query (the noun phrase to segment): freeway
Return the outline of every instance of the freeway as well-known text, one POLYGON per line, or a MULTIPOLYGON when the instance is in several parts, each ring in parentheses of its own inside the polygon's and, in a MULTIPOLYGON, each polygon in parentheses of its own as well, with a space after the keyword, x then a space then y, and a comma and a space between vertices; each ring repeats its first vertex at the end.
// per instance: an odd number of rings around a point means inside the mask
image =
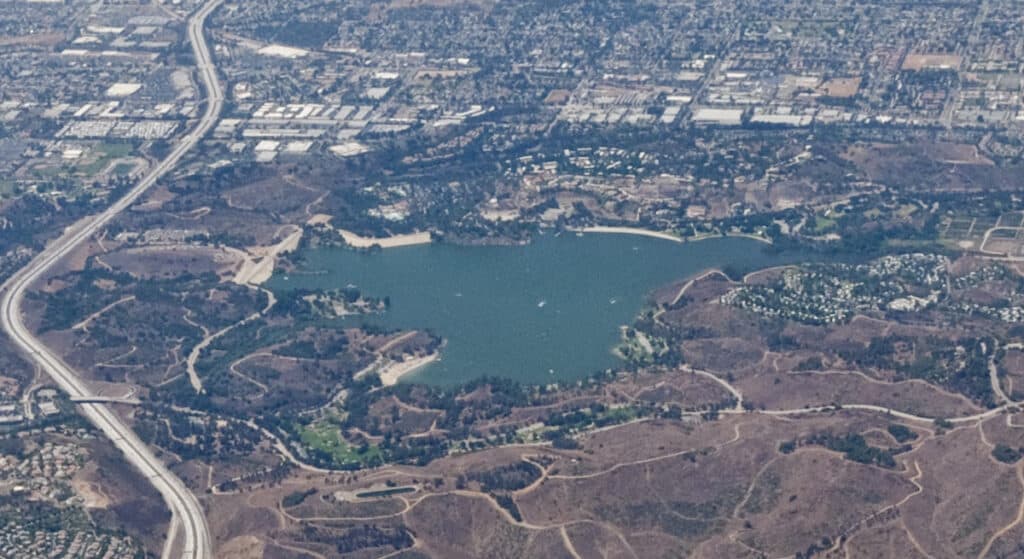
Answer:
MULTIPOLYGON (((73 400, 88 400, 96 396, 71 368, 32 334, 23 322, 21 306, 26 290, 50 268, 134 202, 148 189, 177 164, 180 159, 202 139, 218 119, 223 105, 223 92, 205 40, 204 29, 205 20, 223 0, 210 0, 190 17, 188 23, 188 36, 207 95, 204 113, 194 129, 180 138, 172 151, 146 174, 138 184, 103 212, 83 219, 66 229, 63 235, 49 245, 4 284, 0 310, 0 324, 18 346, 33 358, 73 400)), ((169 559, 176 551, 183 559, 206 559, 212 556, 211 539, 203 510, 195 496, 150 450, 120 418, 102 402, 79 403, 80 413, 99 429, 124 453, 127 460, 142 473, 161 494, 173 514, 162 556, 169 559)))

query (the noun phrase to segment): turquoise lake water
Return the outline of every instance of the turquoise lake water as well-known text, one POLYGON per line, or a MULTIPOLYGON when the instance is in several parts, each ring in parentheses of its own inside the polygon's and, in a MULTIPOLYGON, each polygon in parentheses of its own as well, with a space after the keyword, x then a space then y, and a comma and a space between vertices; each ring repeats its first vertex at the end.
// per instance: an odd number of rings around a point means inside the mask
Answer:
POLYGON ((769 252, 764 243, 742 238, 717 238, 683 244, 654 238, 620 234, 546 234, 523 246, 461 246, 435 244, 396 248, 370 253, 337 248, 307 250, 303 255, 305 273, 274 276, 269 285, 274 290, 339 288, 353 283, 366 295, 391 298, 391 308, 385 313, 356 319, 390 328, 430 330, 447 340, 439 360, 404 378, 403 382, 442 384, 459 383, 483 376, 498 376, 535 384, 576 379, 623 364, 611 351, 620 339, 620 326, 632 323, 654 289, 713 267, 731 266, 744 270, 800 261, 800 254, 769 252))

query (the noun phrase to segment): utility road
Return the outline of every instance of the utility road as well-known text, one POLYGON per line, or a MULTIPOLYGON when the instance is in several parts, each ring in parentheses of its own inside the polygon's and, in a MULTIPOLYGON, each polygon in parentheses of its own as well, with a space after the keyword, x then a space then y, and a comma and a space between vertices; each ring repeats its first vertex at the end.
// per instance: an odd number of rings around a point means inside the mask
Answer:
MULTIPOLYGON (((0 302, 0 323, 16 344, 32 357, 72 399, 88 399, 96 396, 67 364, 36 338, 25 326, 21 311, 21 304, 27 289, 61 259, 103 227, 120 212, 127 208, 174 166, 210 129, 218 119, 223 106, 223 95, 204 35, 204 22, 222 0, 210 0, 191 16, 188 22, 188 36, 207 95, 205 111, 195 128, 179 139, 170 154, 147 173, 139 183, 102 213, 85 218, 71 226, 27 265, 6 282, 0 302)), ((102 403, 84 403, 79 405, 80 412, 113 442, 162 495, 173 515, 163 553, 165 559, 177 556, 187 559, 209 559, 212 555, 210 536, 204 513, 198 501, 185 485, 165 466, 118 416, 102 403)))

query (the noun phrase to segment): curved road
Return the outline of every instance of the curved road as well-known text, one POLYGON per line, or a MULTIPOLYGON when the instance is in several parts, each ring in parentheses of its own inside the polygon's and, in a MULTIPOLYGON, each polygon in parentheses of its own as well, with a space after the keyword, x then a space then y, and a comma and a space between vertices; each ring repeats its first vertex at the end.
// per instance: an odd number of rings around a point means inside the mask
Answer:
MULTIPOLYGON (((132 190, 101 213, 84 219, 67 228, 64 234, 41 252, 26 266, 5 283, 0 308, 0 321, 15 343, 31 356, 72 399, 85 399, 95 396, 71 368, 34 336, 25 326, 20 308, 26 290, 55 264, 136 200, 174 166, 210 129, 219 117, 223 103, 223 93, 204 37, 204 22, 222 0, 210 0, 188 20, 188 35, 208 97, 204 114, 195 128, 180 139, 169 155, 155 166, 132 190)), ((206 559, 212 556, 211 540, 202 507, 190 491, 150 450, 121 419, 102 403, 84 403, 79 405, 80 412, 113 442, 162 495, 173 515, 162 556, 169 559, 177 551, 184 559, 206 559), (184 532, 179 539, 179 530, 184 532)))

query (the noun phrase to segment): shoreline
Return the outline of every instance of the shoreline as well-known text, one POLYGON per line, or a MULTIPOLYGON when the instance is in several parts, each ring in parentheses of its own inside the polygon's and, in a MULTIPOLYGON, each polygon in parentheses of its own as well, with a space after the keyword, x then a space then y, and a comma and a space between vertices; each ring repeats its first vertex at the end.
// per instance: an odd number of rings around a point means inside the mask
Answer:
POLYGON ((687 242, 701 241, 716 238, 744 238, 760 242, 769 245, 774 245, 773 241, 769 239, 755 235, 746 233, 726 233, 725 235, 709 233, 684 238, 687 242))
MULTIPOLYGON (((345 229, 335 227, 330 224, 331 215, 317 214, 307 220, 306 225, 323 225, 338 233, 346 244, 354 248, 371 248, 376 246, 384 249, 433 243, 432 233, 427 231, 394 235, 387 237, 366 237, 345 229)), ((640 236, 659 239, 677 243, 695 242, 720 237, 728 237, 745 238, 769 245, 773 244, 772 240, 752 234, 742 233, 728 233, 724 235, 711 233, 685 237, 666 231, 659 231, 637 227, 596 225, 584 227, 565 227, 566 231, 578 233, 617 234, 640 236)))
POLYGON ((431 363, 437 361, 440 357, 440 352, 434 352, 421 357, 415 357, 401 361, 391 361, 379 369, 377 373, 380 378, 382 386, 387 387, 393 386, 399 382, 401 378, 414 372, 431 363))
POLYGON ((378 245, 381 249, 428 244, 432 242, 431 233, 427 232, 421 232, 395 235, 383 238, 365 237, 343 229, 336 229, 346 244, 356 248, 370 248, 378 245))
MULTIPOLYGON (((714 275, 721 275, 728 281, 733 282, 720 268, 710 268, 705 270, 697 275, 692 277, 684 283, 677 294, 670 303, 671 306, 676 306, 683 297, 688 289, 690 289, 694 284, 714 275)), ((744 283, 746 276, 744 276, 740 283, 744 283)))
POLYGON ((379 238, 362 236, 350 231, 332 226, 330 222, 332 216, 325 214, 316 214, 306 221, 307 226, 322 225, 339 234, 347 245, 356 248, 371 248, 378 245, 381 249, 426 244, 432 243, 431 232, 421 232, 402 234, 379 238))
POLYGON ((651 237, 678 243, 684 242, 684 238, 667 232, 662 232, 639 228, 629 227, 605 226, 591 226, 582 228, 574 227, 566 230, 581 233, 620 234, 651 237))
POLYGON ((755 235, 743 233, 728 233, 724 235, 716 234, 703 234, 690 237, 683 237, 672 233, 633 227, 611 226, 590 226, 588 227, 572 227, 565 230, 580 233, 619 234, 641 236, 660 239, 678 243, 694 242, 716 238, 732 237, 737 238, 746 238, 770 245, 773 244, 771 240, 755 235))

